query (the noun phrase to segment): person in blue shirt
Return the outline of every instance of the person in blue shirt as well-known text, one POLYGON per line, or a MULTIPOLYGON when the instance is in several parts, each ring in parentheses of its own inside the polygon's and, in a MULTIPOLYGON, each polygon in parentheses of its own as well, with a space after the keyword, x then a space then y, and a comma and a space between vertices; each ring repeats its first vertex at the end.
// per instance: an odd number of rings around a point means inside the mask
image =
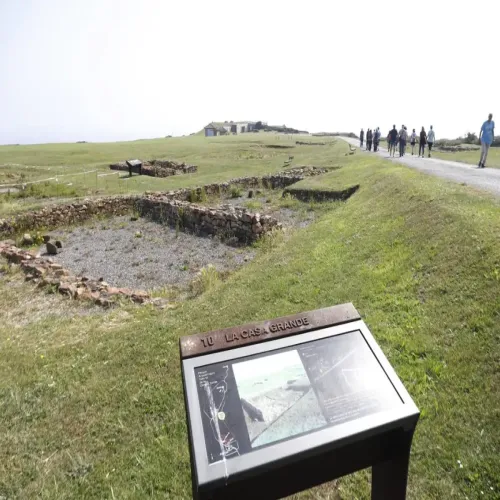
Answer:
POLYGON ((481 143, 481 155, 479 164, 477 168, 485 168, 485 165, 489 149, 494 139, 494 132, 495 124, 493 120, 492 121, 493 115, 489 113, 488 120, 483 123, 479 136, 481 143))

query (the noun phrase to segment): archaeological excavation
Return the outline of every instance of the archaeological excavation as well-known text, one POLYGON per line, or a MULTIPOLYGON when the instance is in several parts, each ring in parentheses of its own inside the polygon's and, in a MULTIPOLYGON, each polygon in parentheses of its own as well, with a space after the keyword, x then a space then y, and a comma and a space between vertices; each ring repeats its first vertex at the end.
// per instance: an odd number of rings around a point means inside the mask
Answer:
POLYGON ((170 160, 162 160, 152 159, 150 160, 132 160, 115 163, 110 165, 110 170, 126 171, 130 174, 135 173, 142 175, 146 175, 154 177, 166 177, 197 172, 197 166, 180 163, 170 160))
MULTIPOLYGON (((253 259, 255 255, 254 243, 274 232, 280 232, 285 228, 303 228, 315 218, 312 210, 292 210, 293 200, 312 201, 346 200, 359 186, 336 192, 316 192, 313 198, 308 190, 294 190, 292 185, 307 177, 325 174, 329 169, 304 165, 261 177, 245 177, 195 188, 186 188, 166 192, 88 199, 46 207, 0 220, 0 237, 8 238, 0 244, 0 254, 10 262, 19 265, 28 280, 72 298, 90 300, 106 308, 123 298, 136 303, 163 303, 153 291, 164 287, 186 291, 205 269, 223 277, 253 259), (12 239, 24 233, 19 245, 12 239)), ((171 168, 152 162, 147 168, 171 168)))

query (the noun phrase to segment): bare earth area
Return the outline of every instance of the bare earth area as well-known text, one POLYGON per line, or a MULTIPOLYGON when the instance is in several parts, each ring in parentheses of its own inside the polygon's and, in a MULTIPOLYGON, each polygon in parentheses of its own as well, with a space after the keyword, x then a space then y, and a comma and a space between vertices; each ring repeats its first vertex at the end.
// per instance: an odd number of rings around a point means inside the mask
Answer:
POLYGON ((163 225, 143 219, 132 221, 129 216, 123 216, 68 230, 51 232, 52 238, 61 240, 63 245, 62 252, 52 258, 76 274, 81 274, 97 279, 101 278, 112 286, 142 289, 151 289, 169 285, 181 286, 189 283, 200 269, 210 264, 214 265, 218 271, 231 271, 253 257, 254 251, 248 248, 234 248, 224 244, 217 239, 200 237, 175 230, 163 225))

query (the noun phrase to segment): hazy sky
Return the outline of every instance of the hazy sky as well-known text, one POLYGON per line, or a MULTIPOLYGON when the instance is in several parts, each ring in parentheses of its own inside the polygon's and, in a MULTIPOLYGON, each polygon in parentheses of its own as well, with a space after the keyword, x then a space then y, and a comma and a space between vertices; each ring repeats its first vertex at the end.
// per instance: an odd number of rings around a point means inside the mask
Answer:
POLYGON ((438 138, 476 131, 489 112, 500 112, 498 56, 500 3, 496 0, 484 0, 476 3, 465 0, 365 1, 193 0, 0 0, 0 111, 0 144, 72 141, 108 141, 194 133, 213 120, 261 120, 313 131, 355 130, 378 126, 387 131, 393 123, 416 127, 434 125, 438 138))

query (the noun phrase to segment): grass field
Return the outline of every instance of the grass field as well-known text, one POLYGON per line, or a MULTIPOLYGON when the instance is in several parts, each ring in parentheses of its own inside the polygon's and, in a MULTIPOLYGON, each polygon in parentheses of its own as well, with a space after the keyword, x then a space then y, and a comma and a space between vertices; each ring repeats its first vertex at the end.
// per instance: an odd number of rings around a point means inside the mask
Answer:
MULTIPOLYGON (((284 238, 260 246, 253 261, 196 298, 164 310, 126 305, 108 312, 40 292, 23 281, 16 270, 3 267, 0 292, 0 498, 80 498, 189 498, 190 470, 177 343, 179 336, 353 301, 422 412, 413 445, 408 497, 415 500, 500 498, 500 356, 498 323, 500 319, 500 202, 489 195, 367 155, 344 156, 348 146, 340 141, 328 147, 299 147, 282 151, 264 147, 279 140, 274 137, 241 137, 210 140, 195 138, 115 144, 0 148, 0 163, 55 165, 82 170, 132 156, 167 157, 200 165, 200 174, 164 180, 131 179, 131 190, 168 188, 281 169, 284 156, 295 155, 294 164, 330 165, 343 168, 300 183, 306 189, 334 189, 360 183, 360 190, 346 202, 331 203, 309 227, 288 232, 284 238)), ((365 471, 299 496, 313 499, 369 499, 369 473, 365 471)), ((10 199, 9 211, 26 207, 27 200, 10 199)), ((105 188, 119 193, 114 184, 105 188)))
MULTIPOLYGON (((13 184, 51 179, 46 182, 28 185, 26 191, 9 196, 5 193, 0 195, 0 216, 19 210, 38 206, 48 198, 66 198, 76 196, 137 193, 152 190, 159 191, 224 181, 237 177, 252 175, 260 175, 281 170, 289 155, 294 155, 294 165, 306 164, 313 157, 316 165, 328 165, 330 161, 329 150, 337 139, 327 139, 329 147, 305 146, 295 147, 295 139, 273 134, 251 134, 242 140, 240 136, 220 137, 208 139, 198 136, 117 143, 93 144, 50 144, 38 146, 0 146, 0 187, 13 184), (132 158, 150 159, 157 158, 166 158, 197 165, 198 173, 160 179, 135 175, 131 179, 126 172, 111 171, 108 164, 132 158), (286 148, 273 148, 279 146, 286 148)), ((314 142, 327 142, 315 137, 314 142)))
MULTIPOLYGON (((480 151, 476 151, 454 152, 435 151, 433 153, 433 157, 441 158, 446 160, 455 161, 466 163, 477 166, 479 161, 480 155, 480 151)), ((495 148, 490 148, 487 161, 487 167, 492 168, 500 168, 500 148, 494 147, 495 148)))

